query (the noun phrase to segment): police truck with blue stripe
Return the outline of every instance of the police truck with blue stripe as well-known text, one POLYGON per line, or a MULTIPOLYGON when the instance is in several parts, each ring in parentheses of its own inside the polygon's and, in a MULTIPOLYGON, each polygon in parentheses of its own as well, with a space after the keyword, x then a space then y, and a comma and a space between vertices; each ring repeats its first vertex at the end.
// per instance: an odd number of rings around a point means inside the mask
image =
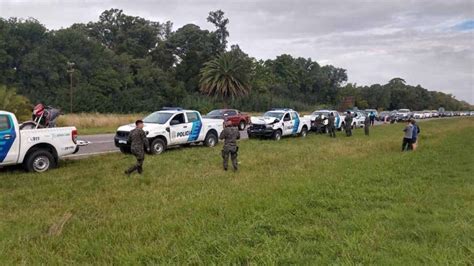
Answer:
MULTIPOLYGON (((195 143, 202 143, 206 146, 211 147, 215 146, 218 142, 218 137, 223 129, 223 119, 210 119, 202 118, 200 112, 193 110, 184 110, 181 108, 164 108, 161 110, 153 113, 144 118, 144 130, 150 143, 150 154, 160 154, 169 147, 195 143)), ((128 136, 131 130, 135 128, 135 124, 131 124, 118 127, 115 137, 115 145, 124 153, 130 152, 130 143, 128 143, 128 136)))
POLYGON ((282 136, 298 135, 304 137, 307 135, 308 131, 311 127, 311 122, 309 118, 300 116, 297 112, 291 109, 280 108, 276 108, 266 112, 262 117, 251 117, 251 122, 247 130, 249 138, 260 137, 269 137, 275 140, 280 140, 282 136))

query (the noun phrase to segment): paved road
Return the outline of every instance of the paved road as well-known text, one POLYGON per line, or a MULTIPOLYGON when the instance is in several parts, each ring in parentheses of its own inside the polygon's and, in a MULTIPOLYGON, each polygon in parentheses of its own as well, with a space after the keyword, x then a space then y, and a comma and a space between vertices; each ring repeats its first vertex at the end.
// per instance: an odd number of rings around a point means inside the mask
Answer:
MULTIPOLYGON (((90 142, 88 146, 81 147, 78 153, 64 157, 67 158, 82 158, 94 155, 106 154, 109 153, 117 152, 120 150, 115 147, 114 140, 114 134, 101 134, 99 135, 93 135, 79 136, 78 139, 83 140, 90 142)), ((241 139, 246 139, 248 138, 246 130, 240 131, 241 139)))

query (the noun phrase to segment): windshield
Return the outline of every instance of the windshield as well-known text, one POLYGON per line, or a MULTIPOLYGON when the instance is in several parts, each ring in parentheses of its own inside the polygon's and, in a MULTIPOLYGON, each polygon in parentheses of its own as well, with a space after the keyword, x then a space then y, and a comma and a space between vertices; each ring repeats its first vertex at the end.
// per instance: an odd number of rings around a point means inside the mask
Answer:
POLYGON ((168 121, 173 114, 173 113, 160 112, 157 112, 153 113, 144 118, 143 120, 145 123, 164 124, 168 121))
POLYGON ((222 114, 221 110, 214 110, 210 112, 206 115, 209 116, 222 116, 222 114))
POLYGON ((284 113, 282 112, 275 112, 269 111, 271 112, 266 112, 264 115, 264 117, 273 117, 279 119, 280 121, 284 113))
POLYGON ((325 116, 329 116, 329 112, 326 112, 316 111, 312 113, 314 114, 312 115, 319 116, 324 115, 325 116))

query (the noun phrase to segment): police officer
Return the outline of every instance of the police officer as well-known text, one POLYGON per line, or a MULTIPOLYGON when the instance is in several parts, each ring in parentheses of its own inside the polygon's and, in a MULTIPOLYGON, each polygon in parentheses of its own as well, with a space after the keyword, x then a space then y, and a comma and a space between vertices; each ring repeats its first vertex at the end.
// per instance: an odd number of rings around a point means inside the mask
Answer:
POLYGON ((336 137, 335 130, 335 116, 333 112, 331 112, 328 117, 328 126, 327 124, 329 135, 330 133, 330 137, 334 138, 336 137))
POLYGON ((143 165, 145 153, 145 148, 149 151, 149 143, 147 139, 146 134, 143 129, 144 125, 142 120, 138 120, 135 122, 136 128, 131 131, 128 137, 128 142, 131 146, 131 153, 135 156, 137 161, 136 164, 125 171, 125 174, 129 176, 135 171, 138 171, 139 175, 143 173, 143 165))
POLYGON ((369 136, 369 128, 372 124, 372 121, 370 117, 368 116, 366 116, 364 122, 364 131, 366 136, 369 136))
POLYGON ((223 167, 226 172, 228 169, 228 160, 230 154, 234 171, 237 171, 238 167, 237 154, 238 151, 237 140, 240 139, 240 134, 237 128, 232 125, 231 121, 224 121, 224 128, 219 137, 219 139, 224 140, 224 146, 222 152, 221 152, 223 160, 223 167))
POLYGON ((353 119, 350 111, 347 111, 347 113, 344 119, 345 123, 345 128, 346 136, 352 136, 352 125, 353 119))

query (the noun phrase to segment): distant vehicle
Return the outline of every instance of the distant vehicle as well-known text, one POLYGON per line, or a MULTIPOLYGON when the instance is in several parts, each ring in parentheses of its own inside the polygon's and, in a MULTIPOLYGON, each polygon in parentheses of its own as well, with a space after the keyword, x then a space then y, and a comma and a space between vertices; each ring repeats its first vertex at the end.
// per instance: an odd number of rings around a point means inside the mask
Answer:
POLYGON ((417 112, 419 111, 413 113, 413 118, 418 119, 424 119, 424 114, 421 112, 417 112))
POLYGON ((60 158, 78 152, 80 146, 84 146, 88 144, 77 140, 77 131, 75 127, 62 127, 31 129, 22 129, 15 115, 12 113, 4 111, 0 111, 0 166, 15 165, 22 164, 27 171, 32 172, 44 172, 57 166, 60 158))
POLYGON ((432 118, 432 114, 431 111, 427 110, 423 110, 425 111, 422 111, 424 115, 424 118, 432 118))
POLYGON ((431 113, 433 118, 438 118, 439 116, 439 112, 436 110, 432 110, 431 113))
POLYGON ((258 137, 270 137, 275 140, 280 140, 282 136, 299 135, 305 138, 311 126, 311 122, 309 117, 302 117, 295 111, 291 109, 278 108, 267 112, 262 117, 251 117, 251 122, 247 129, 247 131, 249 138, 258 137))
MULTIPOLYGON (((354 129, 360 127, 358 128, 364 127, 364 123, 366 115, 362 112, 360 111, 356 111, 348 110, 350 111, 353 118, 352 124, 351 127, 354 128, 354 129)), ((341 115, 342 123, 342 127, 346 126, 345 125, 344 120, 346 116, 347 112, 345 114, 341 115)))
POLYGON ((322 132, 327 132, 328 120, 329 115, 332 111, 335 117, 335 128, 340 131, 342 124, 343 120, 341 118, 339 114, 336 110, 316 110, 310 115, 304 117, 309 117, 311 122, 311 130, 316 131, 317 131, 318 124, 317 126, 318 117, 321 121, 322 123, 322 132))
MULTIPOLYGON (((201 114, 197 111, 193 110, 184 110, 180 108, 163 108, 163 110, 152 113, 143 119, 144 123, 143 130, 147 133, 147 138, 150 144, 151 154, 160 154, 166 150, 169 146, 176 146, 194 143, 202 143, 208 147, 214 147, 218 142, 218 136, 223 130, 223 120, 217 119, 211 119, 201 118, 201 114)), ((135 124, 129 124, 118 128, 114 139, 116 147, 120 148, 120 152, 129 153, 131 143, 128 142, 129 132, 135 128, 135 124)))
POLYGON ((393 114, 392 115, 391 123, 398 122, 403 122, 407 121, 413 117, 413 113, 409 110, 411 109, 400 109, 393 114))
POLYGON ((371 115, 369 114, 374 113, 377 121, 379 116, 379 115, 377 110, 375 109, 365 109, 365 114, 367 115, 371 115))
POLYGON ((391 118, 391 112, 387 111, 383 111, 379 113, 378 118, 379 121, 385 121, 389 122, 391 118))
POLYGON ((244 130, 247 125, 249 124, 250 120, 250 116, 235 109, 218 109, 210 112, 204 116, 204 118, 215 119, 223 119, 231 122, 233 126, 235 126, 239 128, 239 130, 244 130))

